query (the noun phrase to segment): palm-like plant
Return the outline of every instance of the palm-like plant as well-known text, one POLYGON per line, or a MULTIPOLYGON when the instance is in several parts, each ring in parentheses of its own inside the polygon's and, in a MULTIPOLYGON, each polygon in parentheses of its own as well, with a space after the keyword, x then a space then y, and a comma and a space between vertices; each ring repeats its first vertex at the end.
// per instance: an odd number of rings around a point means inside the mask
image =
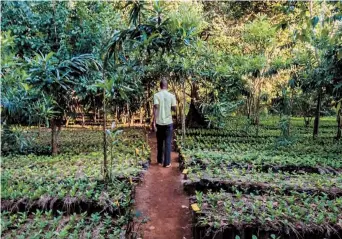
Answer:
POLYGON ((87 73, 89 71, 91 66, 98 66, 92 55, 86 54, 74 57, 69 60, 60 61, 58 58, 54 57, 54 53, 52 52, 46 55, 38 54, 32 59, 27 59, 28 63, 30 75, 26 82, 41 94, 50 96, 51 98, 52 107, 49 107, 49 112, 53 111, 54 113, 50 120, 52 131, 51 145, 52 147, 52 155, 56 155, 58 151, 58 136, 62 124, 63 116, 71 104, 74 93, 73 86, 75 86, 82 75, 87 73))
MULTIPOLYGON (((174 14, 167 17, 163 18, 165 7, 162 3, 158 2, 153 3, 151 8, 152 16, 146 19, 141 19, 147 8, 146 3, 141 1, 129 1, 126 7, 131 6, 130 13, 130 22, 133 26, 127 29, 115 32, 111 40, 109 41, 107 49, 104 55, 102 74, 103 100, 105 101, 106 97, 106 93, 112 86, 114 82, 118 82, 118 76, 108 80, 107 71, 110 67, 117 73, 120 65, 125 65, 127 60, 126 54, 131 50, 131 52, 137 51, 144 56, 138 58, 136 65, 142 70, 144 63, 148 61, 156 55, 162 56, 167 52, 174 52, 180 49, 186 45, 190 45, 190 42, 194 40, 200 29, 196 27, 197 21, 197 15, 192 15, 190 4, 182 10, 187 15, 182 19, 178 19, 181 15, 174 14), (109 66, 111 62, 113 65, 109 66)), ((106 170, 107 159, 106 138, 106 124, 105 119, 103 125, 104 147, 104 164, 105 176, 107 175, 106 170)), ((104 119, 106 118, 105 102, 103 103, 104 119)), ((124 88, 117 85, 116 93, 124 88)), ((141 76, 139 76, 132 79, 137 79, 141 76)), ((182 7, 186 6, 181 4, 182 7)))
POLYGON ((129 22, 135 25, 140 25, 141 23, 142 17, 143 17, 146 4, 146 2, 145 1, 137 0, 129 0, 125 7, 126 9, 129 5, 131 8, 129 11, 129 22))

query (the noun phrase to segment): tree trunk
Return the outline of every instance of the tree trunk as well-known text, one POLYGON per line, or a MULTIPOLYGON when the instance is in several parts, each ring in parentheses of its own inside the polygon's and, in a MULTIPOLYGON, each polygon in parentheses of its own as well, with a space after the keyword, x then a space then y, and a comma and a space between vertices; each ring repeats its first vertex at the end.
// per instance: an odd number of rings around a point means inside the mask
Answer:
POLYGON ((93 120, 95 124, 96 122, 96 105, 95 101, 96 101, 94 96, 93 103, 93 120))
POLYGON ((318 137, 319 129, 320 114, 321 108, 322 89, 320 88, 319 87, 318 94, 317 103, 316 107, 314 123, 313 136, 314 139, 318 137))
MULTIPOLYGON (((104 157, 103 166, 103 170, 104 180, 106 180, 108 179, 107 160, 107 148, 106 129, 106 91, 107 90, 103 89, 103 127, 103 151, 104 157)), ((104 83, 105 81, 105 62, 103 65, 102 72, 102 77, 104 83)))
POLYGON ((120 110, 118 106, 116 106, 116 120, 119 124, 120 122, 120 114, 121 116, 120 110))
POLYGON ((260 115, 259 117, 260 105, 260 99, 257 99, 256 109, 255 114, 254 120, 254 124, 256 127, 256 137, 258 137, 259 133, 260 115))
POLYGON ((179 103, 176 96, 177 104, 175 112, 176 123, 178 126, 179 120, 178 122, 179 117, 178 119, 179 116, 178 111, 179 105, 179 103))
MULTIPOLYGON (((321 105, 322 89, 323 88, 319 87, 318 92, 318 96, 316 109, 314 122, 313 137, 314 139, 318 137, 319 125, 320 117, 321 105)), ((314 17, 313 16, 313 0, 310 0, 309 10, 310 14, 310 18, 314 17)), ((318 54, 318 50, 317 47, 314 47, 316 60, 320 63, 320 59, 318 54)), ((312 26, 313 31, 314 30, 314 26, 312 26)), ((314 39, 316 38, 314 33, 314 39)), ((312 32, 315 33, 315 31, 312 32)))
POLYGON ((135 121, 134 114, 133 116, 132 112, 130 112, 130 127, 132 125, 133 127, 135 122, 133 121, 135 121))
POLYGON ((176 95, 177 105, 177 122, 180 126, 181 125, 182 117, 182 99, 180 95, 178 95, 177 97, 176 95))
POLYGON ((304 124, 305 128, 308 128, 310 124, 310 121, 308 117, 307 119, 304 115, 304 124))
POLYGON ((250 93, 248 93, 246 102, 247 118, 247 119, 251 119, 252 115, 252 104, 253 100, 252 102, 252 97, 250 93))
POLYGON ((143 108, 141 105, 140 110, 140 115, 139 117, 140 125, 144 124, 143 123, 143 108))
POLYGON ((59 143, 59 135, 61 131, 62 125, 62 120, 60 119, 57 123, 57 131, 56 138, 57 146, 61 145, 59 143))
POLYGON ((340 108, 337 113, 337 132, 336 139, 339 140, 341 139, 342 131, 342 109, 340 108))
POLYGON ((256 137, 258 137, 259 133, 260 116, 260 112, 261 90, 261 80, 259 81, 257 81, 257 86, 256 84, 257 91, 257 95, 255 101, 255 105, 254 120, 254 124, 256 127, 256 137))
POLYGON ((107 148, 106 131, 106 117, 105 100, 105 90, 103 90, 103 148, 104 160, 103 171, 105 180, 106 180, 108 175, 107 164, 107 148))
MULTIPOLYGON (((170 84, 171 87, 176 99, 176 105, 177 103, 175 113, 176 121, 175 121, 177 125, 181 123, 181 121, 180 117, 182 108, 181 107, 181 100, 179 96, 178 91, 177 91, 175 83, 171 82, 173 81, 169 82, 173 84, 170 84)), ((177 81, 177 79, 174 80, 177 81)))
POLYGON ((85 125, 85 116, 83 112, 82 114, 82 127, 86 126, 85 125))
POLYGON ((58 144, 57 139, 58 135, 57 130, 57 121, 56 119, 52 119, 51 122, 51 146, 52 152, 51 150, 52 156, 56 156, 58 153, 58 144))
POLYGON ((65 127, 68 127, 69 125, 70 117, 67 117, 66 120, 65 127))
POLYGON ((182 110, 182 140, 183 142, 181 143, 184 143, 186 131, 185 133, 185 108, 186 100, 185 96, 186 98, 185 91, 185 79, 183 79, 182 84, 183 101, 182 110))
POLYGON ((41 122, 39 119, 38 124, 38 138, 40 138, 41 134, 41 122))
POLYGON ((199 111, 196 107, 196 103, 199 98, 198 92, 199 88, 196 82, 192 82, 191 87, 191 100, 190 104, 189 111, 186 117, 186 126, 189 127, 197 127, 206 126, 206 122, 204 116, 199 111))
POLYGON ((131 127, 131 116, 130 111, 129 104, 127 104, 127 119, 128 127, 131 127))
POLYGON ((147 93, 146 108, 146 116, 149 120, 151 118, 150 105, 150 94, 151 96, 150 91, 150 87, 148 82, 147 87, 147 93))
POLYGON ((183 102, 182 100, 179 104, 179 124, 182 125, 183 119, 183 102))

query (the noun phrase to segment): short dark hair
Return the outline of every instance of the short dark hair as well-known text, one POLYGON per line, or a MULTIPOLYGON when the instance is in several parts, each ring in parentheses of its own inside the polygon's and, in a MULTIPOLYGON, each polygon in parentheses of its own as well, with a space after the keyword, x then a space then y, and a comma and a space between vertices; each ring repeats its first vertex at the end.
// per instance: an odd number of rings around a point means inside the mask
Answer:
POLYGON ((166 78, 162 78, 162 80, 160 82, 160 88, 163 88, 168 86, 168 82, 166 78))

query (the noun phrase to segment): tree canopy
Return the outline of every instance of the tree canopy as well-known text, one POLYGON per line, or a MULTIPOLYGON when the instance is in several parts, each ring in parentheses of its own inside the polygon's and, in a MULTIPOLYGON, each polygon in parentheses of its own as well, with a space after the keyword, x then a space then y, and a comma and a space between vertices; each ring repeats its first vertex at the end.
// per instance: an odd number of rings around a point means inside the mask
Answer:
POLYGON ((2 12, 1 28, 2 60, 2 95, 1 104, 4 123, 8 125, 20 124, 52 126, 57 132, 59 127, 79 115, 92 114, 95 121, 103 118, 103 107, 119 122, 124 116, 128 122, 140 111, 148 120, 151 116, 151 96, 157 89, 157 83, 162 76, 168 77, 171 89, 175 94, 178 102, 176 121, 190 126, 219 127, 226 125, 232 115, 246 116, 250 124, 255 126, 258 134, 259 117, 265 113, 293 116, 315 117, 314 137, 318 136, 319 118, 323 115, 336 115, 338 127, 337 138, 341 138, 342 47, 341 2, 310 1, 306 2, 216 2, 204 1, 186 2, 142 1, 137 0, 121 2, 81 2, 77 1, 25 2, 1 2, 2 12), (290 97, 286 107, 286 97, 290 97))

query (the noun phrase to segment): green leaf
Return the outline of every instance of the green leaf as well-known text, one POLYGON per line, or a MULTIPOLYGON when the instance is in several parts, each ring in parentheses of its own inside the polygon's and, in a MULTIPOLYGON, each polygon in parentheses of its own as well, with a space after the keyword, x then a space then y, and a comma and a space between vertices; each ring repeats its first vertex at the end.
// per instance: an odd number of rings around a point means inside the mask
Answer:
POLYGON ((241 236, 237 235, 236 234, 235 239, 240 239, 240 237, 241 236))
POLYGON ((31 86, 30 85, 25 83, 21 83, 21 84, 25 91, 29 91, 31 88, 31 86))
POLYGON ((313 28, 315 28, 319 21, 319 17, 316 16, 311 19, 311 24, 313 28))
POLYGON ((45 60, 48 61, 54 54, 54 52, 49 52, 51 53, 47 53, 49 54, 47 55, 45 60))
POLYGON ((342 59, 342 50, 340 49, 337 53, 337 59, 340 60, 342 59))

